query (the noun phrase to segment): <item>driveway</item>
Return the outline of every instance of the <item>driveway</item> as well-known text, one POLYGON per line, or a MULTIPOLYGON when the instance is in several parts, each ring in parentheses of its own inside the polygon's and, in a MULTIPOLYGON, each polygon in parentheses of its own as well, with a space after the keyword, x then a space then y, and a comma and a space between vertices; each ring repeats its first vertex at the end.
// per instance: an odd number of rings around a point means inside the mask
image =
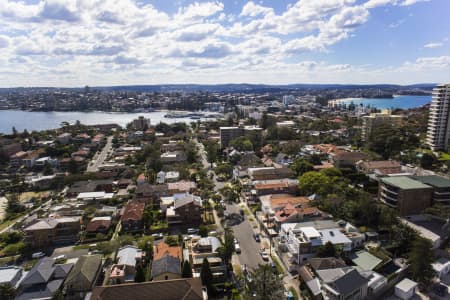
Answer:
POLYGON ((74 250, 74 247, 72 246, 65 246, 67 247, 63 247, 55 248, 52 254, 51 253, 51 257, 56 257, 60 255, 65 255, 67 258, 68 259, 78 258, 83 255, 87 255, 88 253, 88 249, 84 249, 74 250))

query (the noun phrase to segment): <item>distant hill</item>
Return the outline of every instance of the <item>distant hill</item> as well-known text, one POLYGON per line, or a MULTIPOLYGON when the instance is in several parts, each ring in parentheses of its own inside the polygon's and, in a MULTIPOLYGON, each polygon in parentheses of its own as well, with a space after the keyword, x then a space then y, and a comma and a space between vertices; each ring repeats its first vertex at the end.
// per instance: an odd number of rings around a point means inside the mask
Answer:
MULTIPOLYGON (((349 90, 366 89, 421 89, 428 90, 433 88, 437 84, 431 83, 424 83, 409 85, 377 84, 365 84, 361 85, 355 84, 299 84, 277 85, 255 84, 243 84, 220 84, 214 85, 192 84, 177 84, 155 85, 135 85, 113 86, 105 86, 91 87, 91 89, 105 91, 124 91, 147 92, 168 92, 172 91, 189 92, 201 91, 202 92, 230 92, 253 93, 278 92, 298 90, 345 89, 349 90)), ((18 90, 39 90, 43 91, 60 90, 66 90, 81 91, 85 88, 64 88, 42 87, 17 87, 15 88, 0 88, 0 91, 7 92, 18 90)))

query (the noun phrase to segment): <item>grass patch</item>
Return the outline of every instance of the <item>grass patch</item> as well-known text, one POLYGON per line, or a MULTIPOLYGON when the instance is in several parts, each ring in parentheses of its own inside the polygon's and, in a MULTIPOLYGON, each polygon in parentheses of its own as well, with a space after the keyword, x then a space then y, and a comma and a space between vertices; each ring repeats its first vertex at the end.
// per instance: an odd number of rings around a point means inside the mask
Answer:
POLYGON ((73 250, 78 250, 89 249, 90 245, 91 244, 82 244, 78 245, 75 245, 73 248, 73 250))
MULTIPOLYGON (((272 259, 276 266, 278 274, 283 274, 284 272, 283 266, 282 268, 280 261, 277 259, 278 258, 272 255, 272 259)), ((296 299, 298 299, 297 297, 296 299)))
POLYGON ((20 214, 14 219, 5 221, 4 222, 0 224, 0 230, 2 230, 9 226, 10 225, 14 223, 24 215, 24 213, 20 214))
POLYGON ((389 254, 383 249, 380 247, 376 248, 371 248, 367 251, 371 254, 377 257, 383 261, 383 263, 389 260, 390 258, 389 254))
POLYGON ((10 263, 10 262, 14 262, 15 263, 20 257, 20 255, 14 255, 16 256, 12 256, 4 257, 0 258, 0 265, 4 265, 10 263))
POLYGON ((439 161, 450 161, 450 154, 444 152, 440 152, 439 155, 439 161))

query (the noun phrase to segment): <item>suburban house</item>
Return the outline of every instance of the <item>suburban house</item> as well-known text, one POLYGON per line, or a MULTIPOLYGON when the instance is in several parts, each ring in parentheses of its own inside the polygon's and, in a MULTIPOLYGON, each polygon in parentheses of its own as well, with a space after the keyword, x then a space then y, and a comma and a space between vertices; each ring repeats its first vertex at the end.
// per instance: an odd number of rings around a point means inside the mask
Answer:
POLYGON ((120 284, 130 282, 134 282, 136 271, 136 264, 142 261, 143 254, 142 250, 136 247, 132 246, 124 246, 119 249, 117 255, 117 263, 112 265, 110 275, 110 279, 113 284, 120 284))
POLYGON ((275 179, 273 180, 261 180, 252 182, 253 186, 253 194, 257 196, 272 194, 296 194, 298 190, 298 179, 275 179))
POLYGON ((28 273, 23 271, 22 267, 12 266, 6 266, 4 267, 0 267, 0 286, 8 284, 13 287, 17 288, 21 282, 28 273))
POLYGON ((51 245, 56 245, 72 243, 78 240, 81 227, 81 217, 76 216, 74 217, 62 217, 54 218, 38 219, 33 223, 24 228, 25 237, 25 241, 31 244, 35 248, 44 248, 51 245))
POLYGON ((223 279, 225 272, 225 267, 218 253, 218 249, 221 245, 220 240, 215 237, 210 236, 202 238, 196 236, 188 242, 187 246, 189 254, 189 261, 193 269, 193 273, 194 277, 199 277, 204 258, 206 258, 208 261, 215 280, 219 280, 223 279))
POLYGON ((252 181, 265 180, 270 180, 288 178, 293 178, 295 174, 294 173, 290 168, 284 167, 280 168, 270 167, 255 167, 253 168, 248 168, 248 174, 250 178, 252 181))
POLYGON ((64 283, 64 291, 65 299, 84 299, 85 295, 92 290, 101 272, 102 264, 102 255, 82 255, 78 260, 68 275, 64 283))
POLYGON ((316 224, 327 224, 322 227, 314 227, 314 222, 292 223, 281 224, 280 237, 281 241, 285 242, 286 248, 291 261, 300 264, 308 259, 308 258, 315 257, 317 249, 329 242, 334 245, 341 246, 345 252, 352 250, 353 246, 352 240, 349 239, 339 226, 331 226, 335 223, 330 220, 325 221, 316 221, 316 224))
POLYGON ((106 234, 109 230, 111 226, 112 220, 111 216, 102 216, 100 217, 95 217, 90 220, 86 227, 86 231, 88 234, 92 234, 101 233, 106 234))
POLYGON ((152 265, 151 276, 153 281, 164 280, 169 280, 181 278, 181 262, 180 258, 169 255, 165 255, 160 258, 152 260, 152 265))
POLYGON ((135 194, 135 199, 141 202, 144 202, 149 204, 153 204, 158 203, 159 198, 168 195, 168 188, 167 184, 160 184, 154 185, 145 182, 145 183, 138 184, 137 187, 135 194))
POLYGON ((168 195, 171 195, 181 193, 190 193, 194 192, 197 187, 196 183, 192 181, 187 181, 181 180, 183 181, 169 182, 167 183, 168 195))
POLYGON ((186 153, 185 155, 184 151, 174 151, 172 152, 166 152, 162 153, 160 159, 163 164, 179 163, 187 161, 186 160, 186 153))
POLYGON ((187 300, 206 300, 207 298, 206 292, 203 290, 202 283, 200 278, 181 278, 183 279, 178 279, 162 281, 156 281, 140 283, 135 283, 107 286, 100 286, 95 288, 90 299, 93 300, 120 300, 143 299, 150 299, 178 300, 182 299, 187 300))
MULTIPOLYGON (((166 208, 166 215, 167 221, 169 225, 181 224, 186 225, 197 225, 201 223, 201 214, 202 202, 201 197, 186 193, 184 194, 175 194, 172 198, 174 203, 166 208)), ((168 200, 162 199, 163 203, 167 203, 168 200)))
POLYGON ((356 163, 356 167, 358 171, 367 175, 374 174, 379 175, 377 176, 382 176, 390 174, 397 174, 402 172, 401 166, 400 162, 395 160, 375 161, 367 161, 363 160, 356 163))
POLYGON ((122 232, 138 232, 143 230, 142 216, 145 207, 145 203, 140 202, 136 201, 131 201, 125 205, 125 206, 122 210, 120 219, 122 228, 122 232))
POLYGON ((182 259, 182 248, 178 246, 170 246, 164 242, 159 242, 159 243, 153 246, 153 259, 156 260, 161 258, 164 256, 168 255, 182 259))
POLYGON ((65 279, 73 267, 73 264, 55 264, 55 259, 46 257, 38 261, 26 275, 20 283, 18 295, 15 299, 20 300, 43 299, 51 299, 62 286, 65 279))
POLYGON ((340 151, 331 155, 331 159, 335 167, 340 168, 344 168, 355 167, 357 162, 362 160, 366 160, 369 156, 365 153, 353 151, 355 152, 340 151))
POLYGON ((306 197, 297 197, 286 194, 279 194, 277 195, 271 195, 261 196, 260 199, 262 212, 265 219, 265 223, 268 224, 272 223, 278 232, 282 223, 293 223, 315 219, 321 219, 324 215, 317 207, 310 205, 311 200, 306 197))
POLYGON ((112 193, 113 191, 113 181, 108 179, 103 179, 105 180, 97 180, 79 181, 74 183, 69 189, 66 194, 67 197, 70 198, 78 196, 78 194, 82 193, 95 192, 100 192, 102 191, 106 193, 112 193))
POLYGON ((319 270, 315 271, 321 283, 322 289, 322 293, 325 299, 333 300, 348 299, 361 300, 366 299, 368 290, 368 280, 364 277, 353 267, 342 267, 344 268, 339 268, 319 270))

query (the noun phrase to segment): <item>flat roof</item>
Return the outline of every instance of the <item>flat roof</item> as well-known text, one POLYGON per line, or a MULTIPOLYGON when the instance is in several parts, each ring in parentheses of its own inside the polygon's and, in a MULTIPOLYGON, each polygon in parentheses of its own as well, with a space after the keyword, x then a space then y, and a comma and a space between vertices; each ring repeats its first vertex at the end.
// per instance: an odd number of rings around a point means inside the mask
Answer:
POLYGON ((402 189, 431 189, 432 187, 423 183, 419 181, 406 176, 397 176, 395 177, 389 177, 381 178, 382 182, 386 183, 390 185, 395 186, 402 189))
POLYGON ((401 290, 405 292, 407 292, 413 289, 417 286, 417 283, 407 278, 405 278, 395 286, 396 288, 401 290))
POLYGON ((414 176, 413 178, 425 184, 430 185, 434 187, 441 188, 450 188, 450 179, 440 176, 434 175, 430 175, 428 176, 414 176))
POLYGON ((365 270, 372 270, 378 265, 382 262, 382 260, 364 250, 359 251, 355 252, 351 258, 352 262, 354 263, 362 269, 365 270))

